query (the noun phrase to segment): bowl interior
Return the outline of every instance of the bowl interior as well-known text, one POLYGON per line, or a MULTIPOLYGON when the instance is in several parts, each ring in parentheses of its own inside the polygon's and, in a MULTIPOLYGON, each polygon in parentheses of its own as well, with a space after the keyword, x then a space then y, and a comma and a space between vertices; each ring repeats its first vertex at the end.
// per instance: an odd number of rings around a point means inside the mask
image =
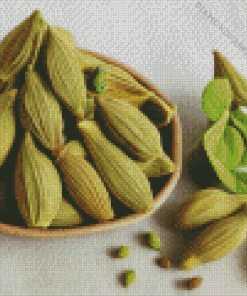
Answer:
MULTIPOLYGON (((98 231, 104 231, 133 223, 138 220, 148 217, 151 213, 145 214, 136 214, 130 209, 126 207, 115 198, 111 196, 113 208, 116 213, 116 219, 103 224, 86 215, 83 225, 71 227, 55 228, 42 229, 25 227, 25 223, 20 214, 17 205, 14 194, 14 185, 7 181, 6 190, 6 195, 9 199, 6 199, 6 205, 7 211, 0 208, 0 231, 7 234, 35 238, 60 238, 68 236, 72 236, 83 235, 98 231)), ((176 168, 174 173, 157 178, 149 178, 156 205, 154 211, 162 204, 171 193, 177 183, 181 171, 182 161, 182 135, 179 117, 176 115, 167 126, 163 126, 160 130, 164 151, 170 156, 175 163, 176 168)), ((79 49, 88 53, 106 62, 119 66, 128 72, 140 83, 155 93, 161 98, 166 101, 168 105, 172 106, 173 104, 167 100, 159 90, 146 79, 135 71, 112 59, 90 51, 79 49)), ((0 177, 4 175, 7 180, 6 176, 13 174, 15 167, 16 152, 14 146, 9 155, 8 159, 0 169, 0 177)), ((19 139, 17 135, 16 140, 18 146, 19 139)), ((74 206, 78 209, 77 205, 71 201, 74 206)))

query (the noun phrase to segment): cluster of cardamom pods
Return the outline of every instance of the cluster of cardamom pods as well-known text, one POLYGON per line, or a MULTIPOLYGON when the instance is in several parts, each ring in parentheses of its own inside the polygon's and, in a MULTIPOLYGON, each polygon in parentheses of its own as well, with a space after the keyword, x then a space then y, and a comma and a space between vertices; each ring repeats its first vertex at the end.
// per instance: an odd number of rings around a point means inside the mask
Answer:
POLYGON ((158 127, 169 124, 176 110, 135 80, 130 74, 116 66, 102 61, 86 52, 81 52, 77 49, 73 38, 70 33, 61 28, 49 26, 43 19, 39 11, 35 11, 32 15, 6 36, 0 45, 0 80, 1 84, 0 105, 0 127, 1 133, 0 166, 5 162, 16 138, 16 124, 21 124, 25 131, 18 154, 15 173, 15 195, 20 212, 28 227, 70 226, 81 224, 84 217, 63 197, 62 186, 65 185, 70 195, 81 210, 99 221, 104 221, 116 217, 111 202, 110 193, 136 213, 145 213, 154 209, 154 200, 148 177, 157 177, 174 172, 175 167, 173 162, 163 149, 158 127), (66 122, 63 115, 63 107, 77 120, 76 128, 81 138, 67 141, 65 130, 66 122), (150 119, 140 109, 146 104, 152 105, 150 119), (43 151, 50 151, 53 159, 43 151), (38 67, 41 59, 42 71, 38 67), (44 148, 39 150, 39 145, 44 148))
POLYGON ((197 191, 184 202, 179 212, 178 221, 177 225, 181 228, 194 228, 206 225, 207 226, 199 235, 190 247, 190 249, 183 255, 181 268, 187 270, 192 269, 198 266, 221 258, 227 255, 238 247, 246 239, 247 231, 247 214, 246 210, 247 198, 247 194, 243 194, 229 193, 214 187, 198 191, 197 191))

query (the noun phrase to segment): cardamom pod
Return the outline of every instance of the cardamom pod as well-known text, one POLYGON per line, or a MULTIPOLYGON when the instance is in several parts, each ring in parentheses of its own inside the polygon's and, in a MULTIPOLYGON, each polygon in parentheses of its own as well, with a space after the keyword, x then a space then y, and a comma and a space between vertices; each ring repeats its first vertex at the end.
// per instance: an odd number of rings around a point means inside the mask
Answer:
POLYGON ((127 156, 124 152, 109 141, 104 135, 97 124, 93 121, 83 121, 78 123, 78 127, 83 136, 85 143, 89 150, 99 174, 109 190, 123 203, 128 207, 129 207, 136 213, 145 213, 154 209, 154 202, 152 193, 148 179, 138 165, 127 156))
POLYGON ((71 33, 67 30, 61 27, 60 27, 54 26, 56 27, 52 27, 52 31, 56 33, 56 37, 57 35, 59 39, 60 38, 63 42, 67 42, 67 45, 70 46, 70 47, 75 49, 75 42, 74 38, 71 33))
POLYGON ((213 220, 221 218, 231 214, 236 210, 241 207, 242 203, 247 203, 247 195, 234 194, 230 194, 219 189, 215 188, 208 188, 210 189, 201 190, 196 192, 191 196, 188 199, 183 205, 178 216, 179 221, 178 224, 183 227, 187 228, 191 228, 201 226, 213 220))
POLYGON ((69 193, 74 199, 78 206, 89 215, 99 220, 105 220, 114 218, 114 213, 111 207, 111 201, 108 193, 100 177, 91 164, 85 159, 86 152, 83 148, 78 141, 71 141, 65 146, 64 150, 60 154, 56 161, 63 175, 63 179, 67 186, 69 193))
POLYGON ((43 145, 48 149, 53 151, 60 150, 64 143, 63 132, 63 124, 62 113, 61 108, 55 97, 53 96, 52 92, 48 90, 39 76, 39 75, 30 64, 27 69, 26 74, 25 84, 23 90, 22 101, 20 105, 20 109, 21 113, 20 119, 23 125, 27 129, 31 129, 43 145))
POLYGON ((52 221, 50 225, 50 227, 51 227, 72 226, 80 224, 83 222, 83 218, 82 217, 79 213, 73 206, 73 205, 63 198, 62 201, 61 205, 56 216, 52 221))
POLYGON ((30 133, 26 131, 25 136, 18 155, 18 160, 15 175, 15 193, 19 209, 28 226, 36 226, 46 227, 50 226, 51 222, 57 213, 62 201, 62 183, 59 175, 51 160, 44 154, 36 148, 30 133))
POLYGON ((228 59, 224 57, 221 53, 216 50, 213 51, 214 57, 214 74, 215 78, 218 77, 223 77, 228 79, 232 87, 232 89, 235 95, 234 96, 234 100, 238 105, 243 106, 247 106, 247 82, 238 72, 228 60, 228 59))
POLYGON ((102 66, 105 66, 107 63, 96 57, 91 53, 87 51, 85 49, 82 51, 78 51, 78 56, 77 54, 79 64, 82 70, 89 68, 94 68, 102 66))
POLYGON ((96 111, 100 118, 104 127, 107 131, 107 135, 113 142, 118 144, 124 150, 137 160, 137 163, 144 172, 147 177, 159 177, 166 174, 169 174, 175 171, 175 165, 168 155, 163 151, 162 147, 160 134, 157 128, 143 113, 133 106, 126 102, 114 99, 109 99, 106 101, 96 97, 95 99, 100 107, 96 111))
POLYGON ((175 105, 166 103, 166 101, 158 97, 154 92, 149 90, 145 86, 140 83, 130 74, 125 70, 119 67, 109 63, 104 67, 106 70, 103 76, 102 80, 107 86, 107 90, 103 92, 100 96, 102 99, 115 98, 126 101, 137 108, 146 112, 146 105, 148 105, 148 111, 147 113, 151 120, 160 127, 168 125, 177 112, 177 108, 175 105))
POLYGON ((223 218, 217 221, 210 225, 199 235, 194 243, 191 247, 189 251, 184 254, 181 266, 182 269, 190 270, 202 264, 217 260, 227 255, 236 248, 246 239, 247 221, 246 204, 241 209, 241 211, 231 216, 223 218))
POLYGON ((36 39, 40 40, 40 34, 44 34, 46 28, 46 24, 42 18, 40 13, 37 9, 31 16, 23 21, 18 27, 13 30, 2 40, 0 48, 0 78, 6 81, 19 72, 26 64, 32 55, 32 51, 38 46, 40 46, 40 42, 35 41, 36 39))
POLYGON ((0 160, 0 166, 4 163, 14 142, 15 138, 15 120, 14 111, 11 105, 12 105, 14 98, 16 94, 16 90, 12 90, 9 92, 7 92, 1 95, 0 98, 2 105, 0 109, 0 131, 1 137, 0 160), (5 99, 9 99, 9 103, 7 100, 5 99))
POLYGON ((167 102, 164 98, 160 98, 159 96, 152 95, 139 106, 140 111, 142 111, 157 127, 162 128, 163 126, 167 126, 175 116, 177 113, 177 106, 171 103, 172 102, 167 102))
POLYGON ((15 100, 18 90, 13 88, 9 88, 0 95, 0 112, 2 112, 12 106, 15 100))
POLYGON ((50 79, 55 92, 61 100, 65 103, 67 107, 78 119, 82 120, 84 117, 84 112, 86 105, 86 89, 84 81, 84 76, 79 65, 75 47, 72 47, 68 42, 61 39, 61 34, 58 34, 56 30, 48 26, 48 37, 47 60, 47 68, 50 79))

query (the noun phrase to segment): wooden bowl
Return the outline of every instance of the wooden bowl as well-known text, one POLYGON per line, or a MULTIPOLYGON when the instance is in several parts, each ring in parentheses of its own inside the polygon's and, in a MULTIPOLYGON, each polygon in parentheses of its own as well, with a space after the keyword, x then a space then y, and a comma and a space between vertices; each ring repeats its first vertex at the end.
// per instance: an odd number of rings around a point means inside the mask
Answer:
MULTIPOLYGON (((156 205, 154 211, 165 201, 172 192, 176 185, 180 175, 182 164, 182 134, 178 115, 176 115, 167 126, 161 127, 160 132, 164 149, 167 154, 170 155, 175 164, 175 171, 174 173, 157 178, 150 178, 151 189, 153 190, 154 198, 156 205)), ((0 232, 7 234, 31 238, 40 238, 45 239, 58 238, 62 238, 70 236, 79 236, 101 231, 105 231, 134 223, 148 217, 152 212, 145 214, 129 214, 119 219, 112 220, 103 224, 97 224, 93 223, 88 225, 63 228, 42 229, 38 228, 28 228, 24 226, 17 226, 0 222, 0 232)), ((93 53, 85 49, 78 49, 84 52, 86 52, 108 63, 111 63, 122 68, 132 75, 136 80, 164 100, 169 106, 174 106, 157 88, 141 75, 135 71, 111 58, 101 55, 97 53, 93 53)))

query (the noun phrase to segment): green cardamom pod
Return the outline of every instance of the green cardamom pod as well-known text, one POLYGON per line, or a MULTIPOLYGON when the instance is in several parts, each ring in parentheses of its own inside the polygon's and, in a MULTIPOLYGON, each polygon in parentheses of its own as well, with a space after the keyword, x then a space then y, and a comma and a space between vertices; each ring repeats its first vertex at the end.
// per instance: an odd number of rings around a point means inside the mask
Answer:
POLYGON ((62 183, 59 175, 55 167, 52 162, 47 156, 37 149, 29 131, 28 133, 27 131, 19 152, 17 165, 15 173, 15 193, 19 209, 28 226, 35 226, 48 227, 56 216, 62 202, 62 183))
POLYGON ((213 51, 214 57, 214 74, 215 78, 218 77, 223 77, 228 79, 232 87, 232 89, 235 95, 234 96, 234 101, 240 106, 247 106, 247 83, 246 79, 243 78, 233 66, 219 51, 215 50, 213 51))
POLYGON ((26 76, 25 83, 23 91, 22 100, 20 107, 21 114, 20 118, 23 125, 26 129, 31 129, 35 135, 46 148, 54 151, 59 150, 63 147, 64 143, 63 128, 63 124, 62 113, 61 108, 55 97, 53 96, 52 92, 48 90, 44 83, 40 78, 38 73, 34 71, 33 67, 29 65, 26 72, 26 76))
POLYGON ((32 56, 32 52, 40 45, 40 36, 44 34, 46 28, 46 24, 42 18, 40 13, 37 9, 30 17, 26 19, 16 28, 12 31, 5 37, 1 43, 0 50, 0 78, 6 81, 7 80, 11 79, 11 77, 19 72, 26 64, 32 56))
POLYGON ((82 120, 84 117, 84 112, 86 105, 86 88, 84 80, 84 76, 79 65, 77 55, 75 52, 76 49, 69 44, 68 45, 68 41, 61 39, 61 34, 58 34, 57 31, 50 27, 48 27, 48 37, 47 60, 47 68, 50 79, 55 92, 61 100, 65 103, 67 107, 78 119, 82 120))
POLYGON ((96 57, 91 53, 84 49, 83 51, 78 51, 78 61, 80 66, 82 70, 90 68, 94 68, 102 66, 105 66, 107 63, 96 57))
POLYGON ((145 175, 138 165, 132 160, 120 149, 110 142, 104 135, 97 124, 93 121, 83 121, 78 123, 78 127, 83 136, 86 146, 87 146, 99 174, 109 190, 123 203, 137 213, 146 213, 154 209, 154 203, 153 196, 148 178, 145 175))
POLYGON ((247 195, 235 194, 230 194, 219 189, 215 188, 207 188, 209 189, 201 190, 196 192, 191 196, 188 199, 183 205, 179 213, 178 218, 178 225, 187 228, 197 227, 202 225, 229 215, 239 208, 240 208, 242 204, 247 203, 247 195))
POLYGON ((113 210, 111 206, 111 200, 107 191, 100 177, 94 168, 86 159, 86 152, 78 141, 70 141, 65 147, 59 155, 56 161, 63 175, 63 180, 66 184, 68 189, 69 194, 73 197, 78 206, 89 215, 99 220, 105 220, 114 218, 114 214, 113 210))
POLYGON ((52 221, 50 225, 50 227, 59 227, 63 226, 64 227, 78 225, 82 223, 83 222, 83 218, 82 217, 79 213, 73 206, 73 205, 68 202, 64 197, 62 200, 62 201, 61 205, 58 211, 56 216, 52 221))
POLYGON ((113 99, 104 100, 95 98, 99 105, 97 115, 100 115, 101 120, 108 132, 110 139, 120 145, 122 149, 126 150, 131 156, 145 163, 138 163, 144 171, 148 177, 159 176, 166 174, 169 174, 175 170, 175 165, 168 155, 162 149, 161 139, 159 131, 155 125, 140 111, 135 107, 124 101, 113 99))
POLYGON ((182 269, 189 270, 194 268, 205 263, 217 260, 227 255, 234 250, 246 239, 247 221, 246 209, 246 205, 244 205, 241 210, 241 211, 231 216, 223 218, 217 221, 210 225, 198 236, 188 252, 183 254, 183 258, 181 266, 182 269))
POLYGON ((0 166, 4 163, 14 142, 15 138, 15 120, 14 111, 12 105, 16 95, 17 91, 17 90, 13 89, 12 90, 4 92, 0 97, 0 132, 2 140, 1 139, 0 158, 0 166))

